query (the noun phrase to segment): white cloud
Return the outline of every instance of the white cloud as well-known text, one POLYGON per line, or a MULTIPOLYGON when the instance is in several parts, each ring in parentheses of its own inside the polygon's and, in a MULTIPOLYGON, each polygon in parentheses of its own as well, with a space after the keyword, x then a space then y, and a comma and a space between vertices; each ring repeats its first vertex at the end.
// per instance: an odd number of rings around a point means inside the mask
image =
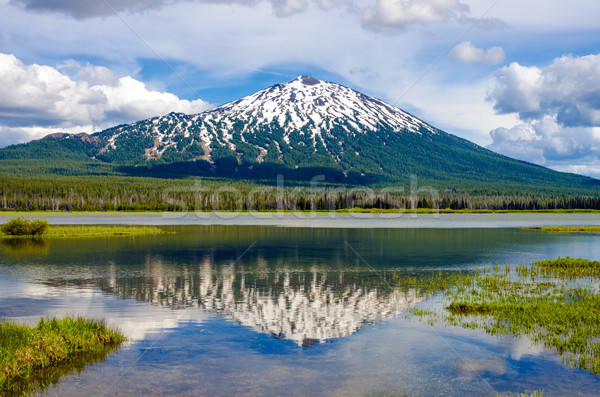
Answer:
POLYGON ((536 134, 535 130, 530 125, 520 124, 510 128, 505 128, 501 127, 495 129, 490 132, 493 142, 488 148, 499 153, 515 158, 539 164, 545 164, 545 159, 543 153, 543 149, 538 146, 542 140, 542 136, 536 134))
POLYGON ((541 68, 523 66, 517 63, 502 68, 496 75, 497 83, 495 87, 488 95, 488 99, 494 102, 494 109, 501 114, 513 113, 518 115, 523 123, 512 128, 498 128, 490 132, 493 141, 489 148, 504 154, 562 170, 577 170, 587 175, 600 176, 597 171, 600 160, 600 55, 590 55, 581 57, 565 56, 554 60, 552 64, 541 68))
MULTIPOLYGON (((160 8, 177 3, 188 3, 193 2, 210 4, 229 5, 236 5, 253 6, 264 1, 268 1, 271 5, 276 16, 281 17, 287 17, 305 10, 308 4, 307 0, 113 0, 106 2, 94 0, 63 0, 59 1, 51 0, 10 0, 11 4, 19 5, 27 10, 42 12, 52 12, 61 13, 79 19, 98 17, 114 16, 117 13, 127 12, 130 13, 139 13, 160 8)), ((316 0, 320 6, 327 8, 337 4, 334 0, 316 0)))
MULTIPOLYGON (((563 0, 502 0, 493 7, 489 14, 506 22, 513 29, 518 30, 525 29, 528 35, 542 30, 545 34, 555 31, 564 32, 565 29, 581 30, 586 29, 597 29, 598 25, 597 16, 600 12, 600 2, 588 0, 571 0, 567 3, 563 0)), ((476 0, 463 0, 471 9, 473 15, 481 15, 490 7, 491 2, 476 0)), ((525 36, 520 36, 516 39, 525 39, 525 36)))
POLYGON ((522 66, 518 63, 514 63, 501 69, 497 75, 497 86, 489 93, 489 99, 493 101, 495 110, 500 113, 518 113, 522 120, 538 120, 546 116, 556 117, 558 124, 566 126, 600 126, 600 55, 589 55, 581 57, 564 56, 555 60, 552 64, 542 68, 522 66))
POLYGON ((464 16, 469 10, 468 6, 456 0, 376 0, 375 4, 365 12, 363 20, 363 25, 369 29, 380 32, 392 32, 404 29, 407 25, 416 24, 427 25, 435 23, 445 22, 451 19, 464 16))
MULTIPOLYGON (((468 76, 461 65, 444 59, 427 69, 474 21, 488 11, 490 4, 473 0, 431 1, 351 0, 313 0, 291 1, 286 12, 277 15, 276 6, 284 10, 287 0, 109 0, 127 24, 110 14, 94 11, 98 4, 90 0, 0 0, 0 49, 16 55, 27 64, 60 65, 53 68, 76 84, 86 81, 89 87, 79 95, 88 94, 91 86, 114 87, 120 85, 118 76, 136 76, 137 71, 149 74, 146 90, 161 92, 182 84, 170 71, 157 72, 151 69, 165 58, 184 76, 200 77, 193 81, 194 86, 208 90, 223 89, 224 93, 246 94, 230 87, 257 81, 262 72, 302 73, 323 70, 325 78, 346 83, 357 89, 393 102, 401 98, 399 105, 441 128, 484 145, 492 141, 489 131, 500 126, 510 127, 523 124, 541 138, 548 136, 533 129, 532 123, 543 116, 519 119, 523 109, 534 113, 545 106, 536 89, 539 84, 537 73, 544 74, 546 68, 517 65, 503 76, 511 89, 496 92, 494 97, 506 96, 496 114, 485 97, 490 77, 486 67, 471 67, 468 76), (84 61, 72 67, 62 60, 73 57, 84 61), (110 70, 84 63, 86 59, 93 63, 110 64, 110 70)), ((561 37, 561 48, 593 48, 597 41, 590 29, 596 29, 600 3, 578 0, 568 8, 562 0, 534 0, 525 3, 514 0, 504 0, 497 4, 465 39, 477 43, 495 43, 513 54, 535 59, 557 56, 547 37, 561 37), (510 29, 490 30, 481 28, 500 17, 510 29)), ((108 127, 110 119, 119 115, 118 106, 126 113, 138 112, 134 104, 109 106, 105 104, 97 118, 83 117, 58 125, 58 121, 11 127, 0 114, 4 135, 18 134, 23 137, 41 134, 39 128, 61 129, 79 128, 88 131, 104 119, 108 127)), ((554 162, 558 160, 523 155, 525 160, 554 162)), ((579 158, 575 164, 593 164, 592 158, 579 158)), ((551 156, 552 151, 539 149, 536 153, 551 156)), ((81 113, 94 113, 90 107, 82 106, 81 113)), ((111 95, 110 89, 90 94, 111 95)), ((502 145, 508 150, 512 145, 505 139, 502 145)), ((57 118, 54 110, 46 116, 57 118)))
POLYGON ((272 5, 275 15, 282 17, 286 17, 305 11, 308 5, 306 0, 278 0, 276 1, 272 1, 272 5))
MULTIPOLYGON (((26 10, 46 12, 57 12, 77 18, 89 18, 103 16, 110 16, 122 12, 141 12, 162 7, 170 3, 179 2, 189 2, 193 0, 112 0, 109 2, 93 0, 10 0, 10 3, 24 7, 26 10)), ((203 0, 207 3, 211 3, 234 4, 234 3, 251 5, 257 3, 259 0, 203 0)))
POLYGON ((454 47, 449 54, 453 60, 462 64, 469 65, 475 63, 483 63, 487 65, 497 65, 503 62, 505 58, 505 54, 502 48, 497 46, 492 47, 486 50, 481 48, 475 47, 469 40, 454 47))
POLYGON ((30 127, 10 127, 0 124, 0 147, 2 147, 14 144, 23 143, 43 137, 49 134, 58 132, 76 134, 82 132, 90 132, 95 128, 91 125, 78 125, 67 128, 63 127, 54 127, 48 126, 40 127, 36 126, 30 127))
POLYGON ((81 65, 73 61, 67 61, 56 68, 40 65, 25 65, 13 55, 0 53, 0 144, 16 143, 43 136, 48 133, 67 130, 80 132, 84 128, 89 132, 94 129, 142 119, 171 112, 197 113, 207 109, 209 105, 201 100, 183 100, 172 94, 150 90, 143 83, 128 76, 117 78, 109 69, 88 64, 81 65))

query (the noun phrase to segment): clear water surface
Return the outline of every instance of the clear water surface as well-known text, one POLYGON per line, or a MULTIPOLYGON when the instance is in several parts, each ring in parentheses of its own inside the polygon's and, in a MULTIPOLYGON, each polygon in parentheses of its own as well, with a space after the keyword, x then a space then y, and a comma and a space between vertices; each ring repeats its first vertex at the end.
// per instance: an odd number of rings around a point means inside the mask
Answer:
POLYGON ((471 270, 496 264, 520 264, 564 255, 600 259, 600 234, 552 234, 515 228, 485 228, 477 227, 434 228, 300 228, 259 225, 204 225, 162 226, 177 233, 157 236, 0 243, 0 316, 33 324, 43 315, 81 314, 106 320, 129 336, 129 342, 102 362, 90 365, 81 373, 68 375, 44 392, 50 395, 303 395, 418 395, 471 396, 505 394, 543 389, 546 395, 600 395, 600 378, 565 366, 556 355, 522 338, 495 337, 476 331, 424 324, 404 315, 409 307, 428 304, 416 291, 400 292, 391 281, 391 275, 445 270, 471 270))

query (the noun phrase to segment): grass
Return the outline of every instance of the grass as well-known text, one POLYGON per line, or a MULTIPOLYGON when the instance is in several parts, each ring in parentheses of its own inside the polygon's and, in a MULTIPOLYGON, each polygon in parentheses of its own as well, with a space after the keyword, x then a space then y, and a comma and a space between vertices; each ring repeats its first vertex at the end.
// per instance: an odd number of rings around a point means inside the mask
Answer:
POLYGON ((416 308, 411 310, 411 315, 422 319, 432 325, 438 323, 462 327, 466 329, 480 329, 492 335, 528 336, 534 343, 543 345, 559 354, 566 364, 600 375, 600 294, 598 290, 600 279, 600 263, 583 259, 567 258, 534 262, 529 266, 499 267, 471 274, 459 273, 447 281, 432 279, 422 285, 429 289, 429 295, 441 291, 445 307, 441 310, 416 308))
POLYGON ((552 260, 545 260, 533 262, 533 264, 536 268, 523 269, 523 267, 517 267, 517 272, 525 271, 526 274, 538 275, 538 273, 548 276, 552 276, 566 278, 574 278, 589 277, 600 278, 600 262, 577 258, 577 259, 572 258, 568 257, 559 258, 552 260))
POLYGON ((575 232, 584 233, 600 233, 600 226, 548 226, 544 227, 525 227, 522 229, 537 230, 553 233, 571 233, 575 232))
POLYGON ((6 321, 0 322, 0 394, 25 394, 34 389, 43 389, 60 378, 63 374, 68 373, 75 369, 83 369, 86 363, 100 360, 126 340, 120 332, 106 326, 103 322, 76 317, 66 317, 62 319, 52 318, 42 318, 36 326, 29 326, 6 321))
MULTIPOLYGON (((115 225, 56 225, 50 227, 47 232, 40 237, 45 238, 71 238, 94 237, 127 236, 137 236, 162 234, 169 233, 164 230, 155 226, 137 226, 115 225)), ((31 238, 31 236, 10 236, 0 233, 0 238, 5 239, 16 239, 31 238)))

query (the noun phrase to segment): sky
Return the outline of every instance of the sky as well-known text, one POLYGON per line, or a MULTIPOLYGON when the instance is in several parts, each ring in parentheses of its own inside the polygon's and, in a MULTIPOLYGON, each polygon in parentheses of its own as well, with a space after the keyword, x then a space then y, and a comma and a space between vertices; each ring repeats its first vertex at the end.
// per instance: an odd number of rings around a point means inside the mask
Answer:
POLYGON ((439 128, 505 155, 559 170, 600 177, 600 23, 600 2, 589 0, 476 0, 0 0, 0 147, 36 139, 55 132, 90 132, 171 112, 197 113, 302 75, 339 83, 391 103, 439 128))

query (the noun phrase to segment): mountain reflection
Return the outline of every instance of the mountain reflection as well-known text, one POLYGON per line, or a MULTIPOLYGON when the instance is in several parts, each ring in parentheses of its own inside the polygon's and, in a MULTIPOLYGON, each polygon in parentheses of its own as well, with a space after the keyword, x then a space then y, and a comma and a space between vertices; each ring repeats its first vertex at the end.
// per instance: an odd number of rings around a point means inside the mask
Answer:
POLYGON ((169 265, 158 259, 148 257, 142 273, 134 277, 116 277, 116 273, 100 281, 100 288, 106 292, 173 308, 200 308, 238 322, 259 332, 269 334, 276 338, 291 340, 299 346, 308 346, 353 334, 363 326, 394 318, 423 299, 413 290, 406 291, 390 285, 383 274, 375 274, 367 269, 355 270, 333 270, 329 267, 294 268, 279 264, 274 270, 259 255, 255 266, 216 265, 208 254, 200 265, 184 266, 169 265))

